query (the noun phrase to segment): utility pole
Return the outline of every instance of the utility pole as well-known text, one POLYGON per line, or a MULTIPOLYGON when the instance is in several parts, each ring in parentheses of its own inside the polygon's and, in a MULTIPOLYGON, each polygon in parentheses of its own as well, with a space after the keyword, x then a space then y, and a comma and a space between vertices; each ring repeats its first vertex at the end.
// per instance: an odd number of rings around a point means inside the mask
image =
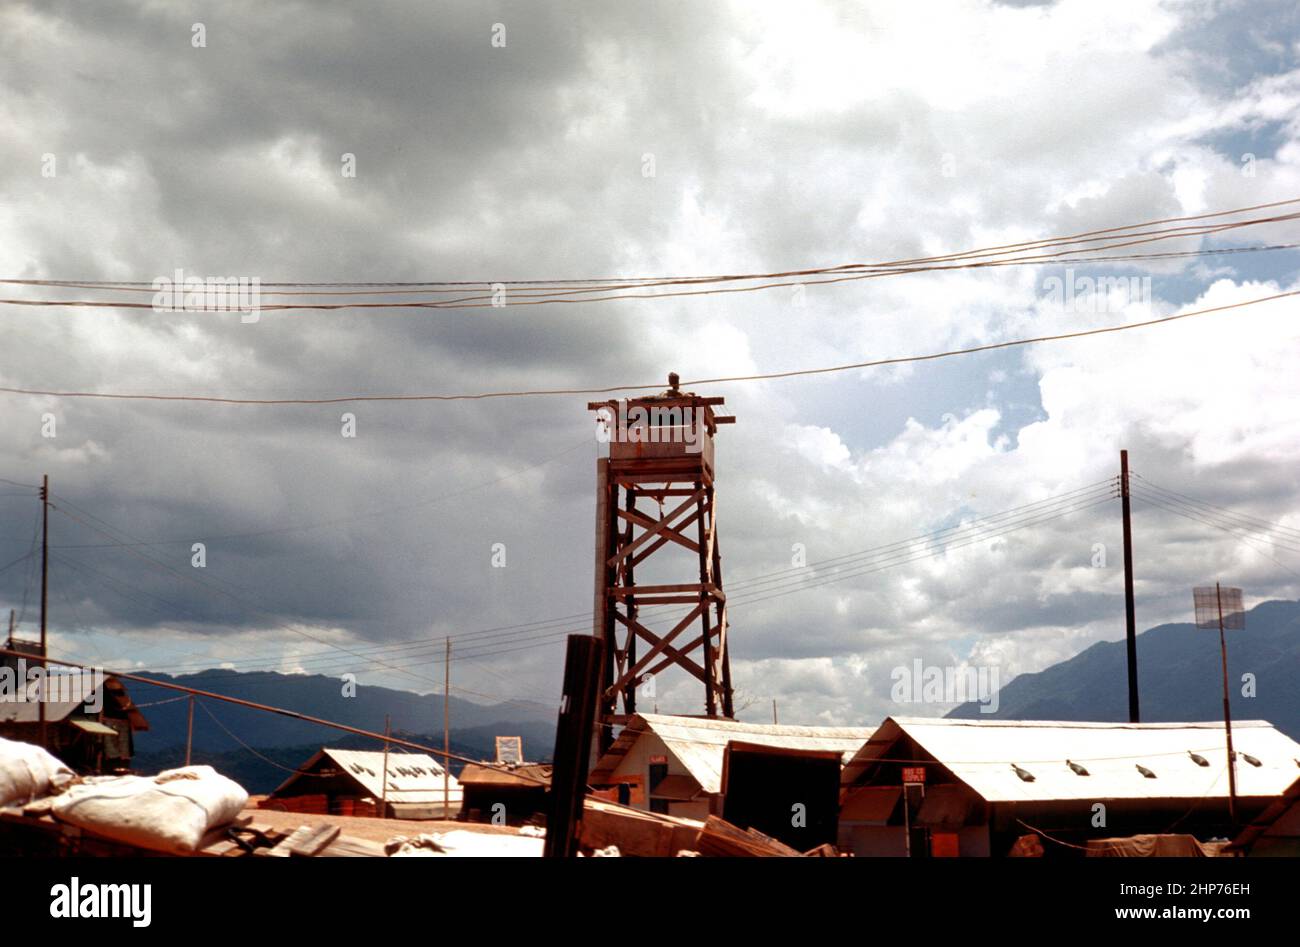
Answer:
POLYGON ((381 787, 381 802, 379 818, 383 819, 387 818, 386 796, 388 781, 387 777, 388 773, 388 763, 390 727, 391 716, 386 714, 385 721, 385 735, 381 787))
POLYGON ((195 698, 191 693, 188 702, 188 711, 187 734, 186 751, 185 764, 187 767, 191 765, 193 722, 194 718, 194 710, 195 698))
POLYGON ((15 625, 15 613, 14 609, 10 609, 8 632, 8 640, 10 643, 6 646, 12 649, 12 645, 15 625))
POLYGON ((38 706, 39 736, 42 747, 48 749, 45 699, 47 640, 48 563, 48 520, 49 498, 48 473, 43 478, 40 494, 42 505, 42 568, 40 618, 40 655, 39 664, 42 670, 39 687, 38 706))
POLYGON ((1120 450, 1121 474, 1121 492, 1126 621, 1127 661, 1129 708, 1129 720, 1133 723, 1140 722, 1137 663, 1136 630, 1134 592, 1130 494, 1129 485, 1128 450, 1120 450))
POLYGON ((449 635, 446 639, 445 651, 444 710, 444 757, 442 762, 444 771, 443 783, 444 789, 444 809, 443 816, 446 820, 449 815, 449 771, 450 753, 449 700, 450 678, 451 645, 449 635))
POLYGON ((778 719, 777 702, 776 698, 773 698, 772 705, 772 718, 773 725, 778 725, 778 719))
POLYGON ((1223 706, 1229 794, 1228 805, 1229 819, 1233 826, 1237 826, 1236 797, 1235 753, 1232 740, 1226 639, 1225 628, 1239 630, 1245 628, 1245 615, 1241 588, 1232 587, 1223 589, 1217 580, 1213 587, 1195 587, 1193 593, 1197 628, 1212 629, 1217 626, 1219 631, 1223 680, 1223 706), (1224 611, 1224 600, 1226 596, 1229 609, 1227 616, 1224 611))
POLYGON ((1226 745, 1228 761, 1229 793, 1229 817, 1234 826, 1237 822, 1236 806, 1235 754, 1232 741, 1228 679, 1228 671, 1222 599, 1220 583, 1216 582, 1216 594, 1223 674, 1223 699, 1226 745))

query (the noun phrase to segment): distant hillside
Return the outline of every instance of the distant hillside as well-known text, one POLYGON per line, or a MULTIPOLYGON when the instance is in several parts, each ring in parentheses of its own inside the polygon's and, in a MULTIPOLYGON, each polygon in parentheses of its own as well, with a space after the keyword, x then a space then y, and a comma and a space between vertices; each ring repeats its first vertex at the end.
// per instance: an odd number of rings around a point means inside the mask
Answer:
MULTIPOLYGON (((391 715, 393 733, 420 743, 442 746, 443 695, 423 696, 396 689, 358 685, 354 697, 343 697, 341 680, 329 676, 210 670, 179 677, 149 672, 140 672, 151 678, 263 703, 381 733, 386 714, 391 715)), ((207 762, 241 780, 253 792, 266 791, 288 775, 244 748, 241 741, 280 765, 297 766, 323 745, 381 748, 376 742, 303 721, 207 699, 194 713, 193 762, 207 762)), ((495 735, 522 735, 525 753, 531 760, 549 760, 553 749, 556 711, 539 703, 517 702, 494 705, 477 704, 454 696, 449 701, 453 751, 477 758, 492 758, 495 735)), ((132 681, 128 687, 135 702, 143 707, 151 729, 135 734, 136 768, 145 771, 183 764, 189 703, 172 690, 132 681)))
MULTIPOLYGON (((1300 601, 1268 601, 1247 612, 1245 630, 1227 632, 1232 711, 1235 719, 1265 719, 1296 740, 1300 735, 1300 601), (1241 697, 1241 675, 1255 674, 1257 697, 1241 697)), ((996 714, 981 714, 977 704, 961 705, 946 716, 956 718, 1124 721, 1128 719, 1126 646, 1123 640, 1096 644, 1074 657, 1037 673, 1021 674, 1001 689, 996 714)), ((1222 670, 1217 630, 1200 630, 1190 622, 1157 626, 1139 634, 1137 644, 1141 720, 1148 722, 1222 720, 1222 670)))

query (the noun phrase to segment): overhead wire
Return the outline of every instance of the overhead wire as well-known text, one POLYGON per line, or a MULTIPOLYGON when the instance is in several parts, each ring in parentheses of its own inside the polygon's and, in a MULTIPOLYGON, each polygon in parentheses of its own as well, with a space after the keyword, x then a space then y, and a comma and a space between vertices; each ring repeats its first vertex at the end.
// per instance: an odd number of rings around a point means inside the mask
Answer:
MULTIPOLYGON (((611 289, 744 281, 845 273, 863 275, 903 271, 921 266, 977 260, 976 266, 1012 252, 1067 247, 1075 244, 1143 237, 1153 240, 1183 238, 1296 219, 1295 213, 1216 223, 1205 223, 1221 218, 1300 203, 1298 198, 1221 211, 1177 217, 942 254, 885 261, 757 272, 687 276, 643 277, 615 277, 560 280, 467 280, 411 282, 266 282, 266 286, 295 287, 300 295, 303 287, 366 288, 371 296, 387 292, 452 291, 459 287, 514 286, 514 294, 529 293, 539 286, 554 296, 553 286, 577 287, 563 292, 606 292, 611 289), (1172 223, 1186 225, 1162 230, 1143 229, 1172 223)), ((156 291, 158 281, 123 281, 4 279, 0 284, 41 287, 110 288, 123 290, 156 291)), ((100 305, 94 301, 1 300, 5 302, 44 304, 100 305)), ((1061 254, 1095 252, 1096 247, 1057 251, 1061 254)), ((484 298, 468 297, 450 302, 456 304, 484 298)), ((108 306, 141 306, 145 305, 104 303, 108 306)), ((1107 246, 1122 247, 1133 243, 1120 243, 1107 246)))
MULTIPOLYGON (((662 382, 592 387, 508 390, 473 393, 382 395, 348 395, 323 398, 236 398, 213 396, 73 391, 0 386, 0 392, 33 396, 84 399, 135 400, 166 402, 195 402, 236 405, 306 405, 372 402, 463 401, 544 396, 599 395, 661 389, 662 382)), ((697 379, 681 382, 681 386, 697 386, 808 377, 883 366, 924 362, 1047 342, 1068 340, 1133 330, 1300 296, 1300 289, 1237 302, 1128 323, 1003 341, 918 355, 892 357, 824 367, 697 379)))

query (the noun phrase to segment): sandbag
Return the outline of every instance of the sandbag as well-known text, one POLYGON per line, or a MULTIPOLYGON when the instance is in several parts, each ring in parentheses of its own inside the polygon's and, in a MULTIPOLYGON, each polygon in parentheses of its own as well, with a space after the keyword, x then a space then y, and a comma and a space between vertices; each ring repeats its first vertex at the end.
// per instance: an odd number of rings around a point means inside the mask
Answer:
POLYGON ((72 787, 53 802, 52 813, 56 818, 108 838, 147 849, 178 854, 192 853, 210 830, 232 822, 247 803, 248 794, 241 786, 207 766, 191 766, 165 771, 153 777, 133 776, 92 778, 72 787))
POLYGON ((0 738, 0 806, 24 804, 65 784, 74 778, 73 771, 43 748, 32 744, 0 738))

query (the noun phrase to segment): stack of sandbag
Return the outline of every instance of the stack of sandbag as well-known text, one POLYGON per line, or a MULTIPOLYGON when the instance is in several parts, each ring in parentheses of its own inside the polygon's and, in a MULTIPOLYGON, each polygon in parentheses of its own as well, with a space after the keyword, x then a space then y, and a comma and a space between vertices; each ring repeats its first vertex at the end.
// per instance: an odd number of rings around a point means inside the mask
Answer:
POLYGON ((74 778, 74 772, 40 746, 0 738, 0 806, 21 805, 64 786, 74 778))
POLYGON ((70 788, 53 802, 52 813, 58 819, 111 839, 143 848, 177 854, 193 853, 207 832, 234 821, 249 797, 241 786, 207 766, 191 766, 165 771, 154 777, 132 776, 89 778, 70 788))

